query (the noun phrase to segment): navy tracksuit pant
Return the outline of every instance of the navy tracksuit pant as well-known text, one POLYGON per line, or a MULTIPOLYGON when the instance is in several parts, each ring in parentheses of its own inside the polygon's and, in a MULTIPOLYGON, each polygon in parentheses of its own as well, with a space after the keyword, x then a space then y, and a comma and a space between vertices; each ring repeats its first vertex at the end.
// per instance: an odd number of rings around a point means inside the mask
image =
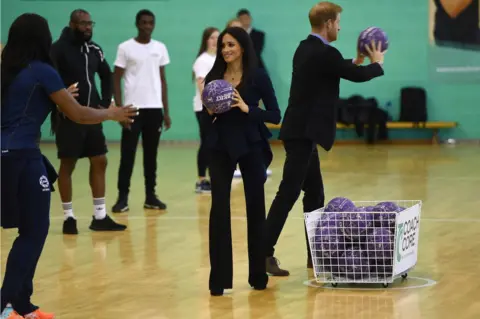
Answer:
POLYGON ((3 228, 18 228, 18 236, 15 240, 8 256, 4 278, 1 290, 1 312, 5 307, 7 303, 11 303, 13 307, 21 316, 34 311, 38 308, 30 302, 30 298, 33 293, 33 280, 38 261, 42 252, 49 228, 49 218, 51 191, 50 181, 45 159, 38 150, 22 150, 6 151, 2 150, 1 163, 1 215, 3 228))

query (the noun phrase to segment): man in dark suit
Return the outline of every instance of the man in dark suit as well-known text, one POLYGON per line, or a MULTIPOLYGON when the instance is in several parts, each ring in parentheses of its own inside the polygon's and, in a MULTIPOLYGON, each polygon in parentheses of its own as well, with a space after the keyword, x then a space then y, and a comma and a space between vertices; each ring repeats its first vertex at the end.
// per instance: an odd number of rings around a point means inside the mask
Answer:
POLYGON ((258 66, 261 68, 266 69, 263 60, 261 56, 264 48, 265 38, 265 33, 259 30, 252 27, 252 19, 249 10, 245 9, 240 9, 237 13, 237 17, 241 23, 243 27, 249 34, 252 41, 253 45, 258 61, 258 66))
MULTIPOLYGON (((324 206, 324 191, 317 148, 317 144, 327 151, 333 147, 336 131, 336 105, 339 98, 339 84, 341 78, 355 82, 365 82, 382 75, 383 54, 380 48, 373 46, 368 49, 371 64, 367 66, 360 66, 365 58, 358 53, 356 59, 344 59, 339 51, 328 44, 337 38, 342 7, 329 2, 320 2, 310 10, 309 17, 312 30, 311 34, 299 44, 293 59, 293 69, 289 101, 282 125, 279 137, 283 142, 286 153, 282 180, 267 217, 267 272, 275 276, 288 276, 290 272, 279 268, 277 260, 274 256, 274 248, 289 213, 302 191, 304 191, 303 204, 304 212, 310 212, 324 206)), ((308 266, 311 267, 311 256, 307 239, 308 258, 308 266)))

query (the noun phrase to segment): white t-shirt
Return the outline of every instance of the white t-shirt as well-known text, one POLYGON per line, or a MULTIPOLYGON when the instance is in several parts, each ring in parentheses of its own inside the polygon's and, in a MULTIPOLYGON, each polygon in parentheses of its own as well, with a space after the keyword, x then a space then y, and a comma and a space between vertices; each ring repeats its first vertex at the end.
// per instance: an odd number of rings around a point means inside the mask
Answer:
POLYGON ((133 38, 121 43, 118 47, 117 56, 114 64, 119 67, 125 69, 124 78, 124 105, 131 104, 140 108, 163 108, 160 71, 160 67, 170 63, 169 55, 166 46, 161 42, 153 40, 146 44, 139 43, 133 38))
MULTIPOLYGON (((215 55, 211 55, 205 51, 198 57, 194 63, 193 67, 193 71, 195 75, 195 79, 200 78, 205 78, 212 68, 214 64, 216 57, 215 55)), ((196 112, 202 110, 202 105, 201 96, 197 85, 195 80, 195 95, 193 100, 194 110, 196 112)))

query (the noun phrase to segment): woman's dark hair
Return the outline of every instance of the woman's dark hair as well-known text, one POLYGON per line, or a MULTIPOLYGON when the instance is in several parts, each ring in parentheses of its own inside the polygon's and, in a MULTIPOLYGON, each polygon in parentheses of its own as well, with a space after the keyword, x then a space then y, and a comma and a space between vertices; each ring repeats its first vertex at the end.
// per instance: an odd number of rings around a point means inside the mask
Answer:
MULTIPOLYGON (((47 20, 38 14, 32 13, 25 13, 16 18, 9 30, 7 42, 2 51, 1 58, 1 88, 2 100, 7 96, 8 89, 18 74, 32 62, 37 61, 43 62, 53 66, 50 54, 50 50, 52 43, 52 37, 47 20)), ((52 113, 51 117, 52 131, 57 122, 57 115, 56 105, 52 103, 52 113)))
MULTIPOLYGON (((203 30, 202 38, 200 48, 196 56, 196 58, 197 58, 208 49, 208 40, 213 33, 217 31, 218 31, 218 29, 214 27, 208 27, 203 30)), ((195 74, 196 73, 192 72, 192 79, 194 82, 195 78, 195 74)))
POLYGON ((213 80, 223 79, 227 66, 222 54, 222 46, 223 38, 227 33, 238 41, 240 46, 243 50, 242 62, 243 70, 242 80, 239 85, 239 88, 251 80, 257 68, 257 58, 249 35, 243 28, 237 27, 231 27, 225 29, 219 36, 217 44, 217 53, 215 62, 211 70, 205 78, 205 85, 213 80))
POLYGON ((12 24, 9 30, 7 42, 2 51, 1 58, 1 80, 2 78, 1 89, 2 99, 4 98, 10 85, 21 70, 28 66, 30 62, 35 60, 47 63, 53 66, 50 56, 50 50, 52 43, 52 36, 46 19, 39 15, 32 13, 26 13, 19 16, 12 24))

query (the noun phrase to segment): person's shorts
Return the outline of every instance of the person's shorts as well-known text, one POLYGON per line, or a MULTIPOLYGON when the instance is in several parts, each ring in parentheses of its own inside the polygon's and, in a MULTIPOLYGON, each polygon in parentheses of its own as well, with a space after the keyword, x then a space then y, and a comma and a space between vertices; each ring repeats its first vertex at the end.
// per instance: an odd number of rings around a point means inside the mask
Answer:
POLYGON ((57 154, 58 158, 87 158, 104 155, 108 152, 107 146, 102 124, 97 124, 89 125, 76 123, 67 118, 62 118, 59 122, 55 135, 55 139, 57 148, 57 154))

